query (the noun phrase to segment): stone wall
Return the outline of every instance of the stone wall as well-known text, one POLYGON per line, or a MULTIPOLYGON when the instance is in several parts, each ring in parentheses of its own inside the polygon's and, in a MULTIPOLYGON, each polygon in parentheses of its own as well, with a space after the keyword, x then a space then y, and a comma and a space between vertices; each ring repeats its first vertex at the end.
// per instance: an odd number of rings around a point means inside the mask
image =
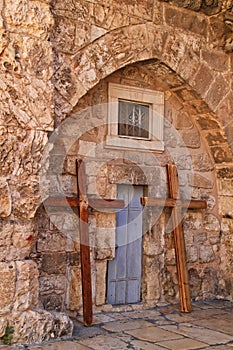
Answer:
MULTIPOLYGON (((203 198, 208 200, 208 212, 186 212, 185 231, 193 298, 220 297, 232 299, 232 242, 233 238, 232 187, 233 108, 232 77, 232 1, 195 1, 189 2, 152 0, 128 2, 89 0, 68 1, 19 0, 5 2, 0 0, 0 64, 1 86, 0 141, 1 148, 0 171, 0 294, 0 337, 4 335, 7 326, 15 327, 14 342, 33 342, 71 333, 72 325, 63 311, 75 316, 81 307, 79 245, 76 217, 71 211, 51 212, 42 208, 41 203, 50 191, 72 195, 76 193, 74 159, 79 155, 87 155, 88 193, 115 198, 118 179, 114 177, 117 169, 134 172, 133 181, 151 187, 155 162, 159 181, 151 193, 164 196, 166 186, 164 167, 167 160, 175 160, 180 170, 181 190, 185 195, 187 180, 193 189, 192 198, 203 198), (92 115, 83 112, 77 123, 76 115, 85 107, 106 101, 106 88, 108 80, 165 91, 166 107, 166 152, 152 157, 142 152, 140 156, 128 151, 105 153, 101 144, 106 134, 106 127, 95 128, 107 114, 105 110, 92 109, 92 115), (39 186, 41 165, 48 155, 43 151, 51 133, 64 120, 68 121, 64 129, 59 128, 58 137, 50 138, 49 149, 53 165, 50 183, 39 186), (137 182, 138 167, 145 171, 147 181, 137 182), (183 157, 182 152, 184 148, 189 150, 190 158, 183 157), (171 130, 177 130, 183 141, 171 134, 171 130), (194 176, 186 180, 192 163, 194 176), (92 131, 82 135, 92 120, 92 131), (105 161, 116 158, 124 159, 113 164, 105 161), (79 121, 88 121, 81 125, 79 121)), ((172 235, 164 230, 169 212, 147 213, 145 223, 142 297, 146 304, 162 301, 177 302, 177 284, 175 272, 172 235), (155 215, 159 220, 155 226, 150 223, 155 215), (150 278, 155 274, 159 277, 155 281, 150 278)), ((93 211, 90 220, 95 305, 102 305, 105 301, 105 279, 107 260, 114 257, 114 238, 115 216, 100 214, 93 211), (96 241, 98 231, 107 235, 107 241, 96 241)))
POLYGON ((66 315, 53 314, 39 308, 38 303, 39 286, 38 279, 38 265, 29 258, 37 238, 33 220, 35 213, 41 201, 39 190, 39 178, 40 162, 44 148, 48 140, 48 131, 53 130, 53 87, 51 79, 53 73, 52 64, 52 48, 49 40, 49 34, 53 24, 53 18, 47 1, 20 1, 0 1, 0 74, 1 84, 0 143, 1 147, 0 172, 0 187, 1 191, 0 206, 0 323, 0 338, 4 336, 7 326, 14 328, 14 342, 24 341, 29 342, 40 341, 59 336, 63 333, 71 332, 72 326, 66 315))
MULTIPOLYGON (((86 166, 88 196, 100 198, 117 198, 117 184, 126 183, 134 185, 143 185, 149 195, 163 197, 168 195, 165 164, 171 161, 178 164, 181 194, 182 198, 207 199, 208 209, 204 211, 187 211, 184 215, 184 224, 192 297, 196 299, 219 297, 232 298, 231 288, 225 286, 230 283, 226 277, 224 264, 221 254, 226 248, 223 242, 230 233, 226 229, 226 237, 221 230, 221 217, 218 204, 217 176, 214 162, 221 162, 221 152, 216 152, 215 142, 224 144, 226 139, 209 109, 185 83, 185 82, 160 62, 155 60, 127 66, 102 81, 81 99, 68 118, 58 128, 57 137, 50 161, 56 163, 55 157, 64 157, 62 176, 57 176, 57 187, 62 187, 64 195, 76 196, 76 178, 75 161, 78 155, 84 157, 86 166), (107 116, 108 82, 162 91, 165 93, 165 152, 149 152, 106 148, 105 143, 107 131, 107 116), (77 137, 84 124, 83 135, 77 137), (208 141, 213 143, 208 147, 208 141)), ((53 211, 52 220, 64 234, 45 228, 38 230, 39 237, 37 251, 41 257, 40 280, 41 291, 39 300, 49 309, 65 310, 72 315, 81 313, 80 260, 75 260, 76 265, 71 266, 69 255, 79 257, 78 232, 74 229, 79 225, 71 214, 69 223, 67 227, 68 213, 53 211), (72 236, 73 244, 66 245, 72 236)), ((173 237, 167 225, 170 215, 170 210, 145 209, 143 229, 143 256, 142 301, 144 306, 159 304, 165 302, 178 303, 178 292, 173 237)), ((103 309, 106 302, 106 284, 107 262, 115 257, 115 215, 92 210, 90 214, 90 231, 92 258, 93 303, 103 309)))

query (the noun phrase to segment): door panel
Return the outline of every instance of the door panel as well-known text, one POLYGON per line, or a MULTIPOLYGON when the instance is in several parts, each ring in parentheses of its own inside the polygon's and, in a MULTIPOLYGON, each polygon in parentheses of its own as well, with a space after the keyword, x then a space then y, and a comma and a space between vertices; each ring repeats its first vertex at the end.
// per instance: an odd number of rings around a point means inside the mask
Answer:
POLYGON ((140 203, 140 197, 143 196, 143 186, 130 186, 122 185, 118 187, 118 199, 125 199, 126 207, 117 213, 116 246, 116 250, 115 259, 108 262, 108 274, 107 299, 109 304, 116 304, 135 303, 140 301, 141 284, 142 254, 142 207, 140 203))

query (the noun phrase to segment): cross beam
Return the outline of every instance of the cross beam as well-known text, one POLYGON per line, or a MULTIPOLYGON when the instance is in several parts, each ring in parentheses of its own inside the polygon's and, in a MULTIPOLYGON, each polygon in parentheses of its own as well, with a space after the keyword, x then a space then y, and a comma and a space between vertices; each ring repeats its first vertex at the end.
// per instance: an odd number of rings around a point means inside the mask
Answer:
POLYGON ((180 300, 181 310, 183 312, 191 312, 192 310, 191 298, 187 264, 186 259, 186 252, 184 232, 182 222, 182 208, 195 209, 207 209, 207 202, 203 200, 181 200, 180 197, 179 187, 178 174, 176 166, 172 164, 168 164, 167 167, 168 184, 169 188, 170 198, 141 197, 141 204, 144 206, 149 206, 153 207, 157 206, 162 207, 171 207, 172 209, 171 215, 173 226, 173 230, 175 250, 177 272, 178 278, 178 283, 180 300))
POLYGON ((83 320, 85 325, 88 326, 92 325, 93 321, 92 290, 91 271, 89 238, 88 225, 88 210, 90 207, 96 209, 106 208, 111 209, 122 209, 125 205, 124 200, 107 199, 89 198, 87 197, 86 186, 86 180, 85 165, 82 159, 78 159, 76 162, 77 188, 77 197, 50 197, 44 201, 44 206, 57 207, 72 207, 79 217, 80 239, 81 272, 82 276, 82 288, 83 310, 83 320))

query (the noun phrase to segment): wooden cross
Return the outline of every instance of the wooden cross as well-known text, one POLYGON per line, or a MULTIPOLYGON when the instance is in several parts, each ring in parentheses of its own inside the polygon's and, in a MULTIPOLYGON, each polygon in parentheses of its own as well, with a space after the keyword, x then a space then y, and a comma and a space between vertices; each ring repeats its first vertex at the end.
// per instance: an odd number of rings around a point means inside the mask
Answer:
POLYGON ((90 326, 93 322, 92 292, 91 272, 90 253, 88 226, 88 211, 89 207, 97 209, 103 208, 114 209, 120 209, 124 208, 125 204, 123 200, 90 198, 87 197, 86 186, 86 180, 85 165, 82 159, 78 159, 76 162, 77 186, 77 197, 51 197, 44 201, 44 205, 52 207, 72 207, 76 211, 79 216, 80 238, 81 273, 82 275, 82 288, 83 310, 83 321, 86 326, 90 326))
POLYGON ((167 207, 172 207, 171 219, 172 218, 174 240, 177 272, 179 292, 181 309, 182 312, 191 312, 192 309, 188 271, 186 260, 186 253, 184 233, 183 229, 182 220, 182 207, 193 209, 207 209, 207 202, 204 200, 181 200, 180 197, 178 177, 177 167, 172 164, 168 164, 167 167, 168 183, 170 195, 170 198, 164 199, 165 198, 146 197, 142 197, 141 200, 142 205, 152 207, 156 206, 167 207))

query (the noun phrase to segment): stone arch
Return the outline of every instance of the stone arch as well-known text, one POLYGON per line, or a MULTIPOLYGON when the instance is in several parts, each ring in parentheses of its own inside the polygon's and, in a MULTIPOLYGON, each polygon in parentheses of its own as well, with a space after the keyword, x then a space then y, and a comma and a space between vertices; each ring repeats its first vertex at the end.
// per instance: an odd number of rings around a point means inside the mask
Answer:
MULTIPOLYGON (((171 25, 156 25, 152 23, 147 23, 128 26, 113 30, 97 39, 82 49, 76 54, 66 58, 62 65, 55 74, 56 86, 58 91, 69 103, 65 108, 67 113, 76 105, 80 98, 84 95, 100 81, 115 71, 127 65, 140 61, 154 59, 158 59, 179 75, 196 92, 216 115, 225 130, 230 145, 232 145, 231 126, 232 122, 229 117, 232 115, 232 107, 233 95, 230 84, 225 76, 230 74, 231 68, 230 55, 221 51, 212 49, 210 45, 206 45, 206 40, 205 36, 208 31, 207 22, 206 29, 203 34, 198 36, 187 29, 184 33, 171 25), (68 80, 68 88, 62 85, 61 77, 66 77, 65 83, 66 85, 68 80)), ((203 22, 206 17, 203 15, 203 22)))

